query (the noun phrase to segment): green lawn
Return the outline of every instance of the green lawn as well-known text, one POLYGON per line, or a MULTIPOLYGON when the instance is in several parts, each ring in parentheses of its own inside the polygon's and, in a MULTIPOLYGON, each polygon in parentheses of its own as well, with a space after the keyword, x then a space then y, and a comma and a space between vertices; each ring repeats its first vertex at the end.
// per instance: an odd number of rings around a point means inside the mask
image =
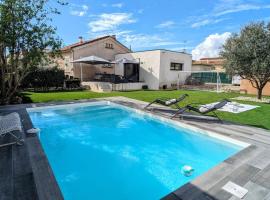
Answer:
MULTIPOLYGON (((123 96, 131 98, 149 102, 157 98, 162 97, 176 98, 180 95, 185 93, 190 96, 183 102, 180 104, 183 106, 187 104, 196 102, 202 104, 215 102, 225 98, 230 98, 240 96, 239 94, 233 93, 219 93, 199 91, 187 91, 181 90, 179 91, 141 91, 123 92, 101 93, 96 93, 88 91, 64 92, 37 93, 29 92, 25 92, 24 95, 25 99, 29 102, 36 102, 34 103, 42 102, 59 101, 72 100, 87 99, 104 97, 119 96, 123 96)), ((225 112, 219 112, 219 116, 224 120, 231 121, 263 128, 270 130, 270 104, 258 103, 247 102, 241 101, 237 102, 252 104, 253 105, 259 105, 260 107, 256 109, 238 114, 234 114, 225 112)))

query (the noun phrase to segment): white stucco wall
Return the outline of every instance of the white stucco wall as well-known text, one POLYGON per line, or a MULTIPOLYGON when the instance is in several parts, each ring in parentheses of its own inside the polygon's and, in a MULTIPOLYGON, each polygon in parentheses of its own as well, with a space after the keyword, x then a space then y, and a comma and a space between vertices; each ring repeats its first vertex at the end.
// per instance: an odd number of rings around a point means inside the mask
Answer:
MULTIPOLYGON (((140 81, 145 82, 146 85, 148 85, 149 89, 157 90, 159 87, 160 67, 160 51, 145 51, 143 52, 139 52, 124 54, 120 54, 116 55, 116 60, 120 59, 125 58, 132 60, 135 59, 139 61, 140 63, 140 81)), ((116 73, 119 75, 123 75, 123 65, 120 64, 116 66, 116 73)))
MULTIPOLYGON (((116 55, 116 60, 124 58, 140 60, 140 81, 144 81, 146 85, 148 85, 149 89, 157 90, 164 85, 167 85, 168 88, 170 88, 172 84, 176 84, 184 82, 187 75, 186 73, 182 73, 178 71, 171 71, 170 68, 171 62, 180 63, 184 63, 183 70, 186 71, 191 71, 192 61, 192 56, 189 54, 171 51, 161 50, 155 50, 151 51, 146 51, 116 55)), ((119 75, 123 75, 123 65, 120 64, 116 66, 116 73, 119 75)))
POLYGON ((160 72, 160 76, 159 83, 161 88, 163 85, 167 85, 168 88, 170 88, 172 83, 173 84, 180 84, 184 83, 187 75, 183 72, 179 71, 170 70, 171 63, 183 63, 183 71, 191 71, 192 61, 192 56, 189 54, 179 52, 169 51, 161 51, 161 59, 160 72))

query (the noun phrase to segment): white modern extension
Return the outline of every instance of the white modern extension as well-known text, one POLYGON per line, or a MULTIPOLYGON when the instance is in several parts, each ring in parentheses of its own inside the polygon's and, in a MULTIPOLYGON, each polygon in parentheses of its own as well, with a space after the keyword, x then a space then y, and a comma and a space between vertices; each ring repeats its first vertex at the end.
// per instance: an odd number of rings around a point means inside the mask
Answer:
POLYGON ((169 88, 174 87, 178 85, 185 80, 186 77, 182 77, 181 71, 191 71, 192 61, 192 55, 186 53, 167 50, 161 50, 152 50, 121 54, 116 54, 116 60, 126 59, 135 62, 130 64, 126 63, 119 63, 116 65, 115 74, 124 76, 129 73, 138 73, 139 81, 143 82, 147 85, 149 89, 157 90, 161 88, 169 88))
POLYGON ((57 60, 59 67, 64 70, 67 77, 71 79, 80 79, 83 86, 97 92, 110 92, 114 90, 139 90, 147 87, 150 89, 154 90, 170 88, 174 88, 186 81, 186 73, 180 73, 184 71, 191 71, 192 67, 192 56, 186 53, 159 49, 155 50, 142 51, 138 52, 133 52, 117 40, 115 36, 103 36, 105 37, 97 38, 92 40, 84 41, 80 38, 79 42, 65 47, 61 50, 64 58, 57 60))

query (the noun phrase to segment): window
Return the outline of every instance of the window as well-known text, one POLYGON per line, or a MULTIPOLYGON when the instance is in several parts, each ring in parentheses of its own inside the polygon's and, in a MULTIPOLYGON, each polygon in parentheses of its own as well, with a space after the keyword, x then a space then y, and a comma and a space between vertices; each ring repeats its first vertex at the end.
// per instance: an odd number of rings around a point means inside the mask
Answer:
POLYGON ((170 70, 177 71, 182 71, 183 69, 183 65, 185 64, 181 63, 171 63, 170 70))
POLYGON ((105 48, 110 49, 114 49, 113 44, 107 43, 105 44, 105 48))

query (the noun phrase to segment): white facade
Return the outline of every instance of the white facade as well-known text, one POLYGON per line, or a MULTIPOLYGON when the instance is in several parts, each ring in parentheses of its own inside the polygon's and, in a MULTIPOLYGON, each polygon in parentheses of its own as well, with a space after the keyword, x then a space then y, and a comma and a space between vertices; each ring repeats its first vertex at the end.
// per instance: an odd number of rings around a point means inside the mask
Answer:
MULTIPOLYGON (((180 72, 183 71, 191 71, 192 61, 192 57, 190 54, 172 51, 164 50, 153 50, 149 51, 146 51, 130 53, 116 55, 116 60, 119 60, 125 58, 129 60, 137 60, 140 64, 139 73, 140 81, 145 83, 145 85, 148 85, 149 89, 157 90, 165 86, 169 88, 185 81, 186 75, 180 72), (171 63, 176 63, 183 64, 182 70, 180 71, 173 70, 171 70, 171 63)), ((124 75, 124 69, 123 64, 117 64, 116 66, 115 73, 118 75, 124 75)))

